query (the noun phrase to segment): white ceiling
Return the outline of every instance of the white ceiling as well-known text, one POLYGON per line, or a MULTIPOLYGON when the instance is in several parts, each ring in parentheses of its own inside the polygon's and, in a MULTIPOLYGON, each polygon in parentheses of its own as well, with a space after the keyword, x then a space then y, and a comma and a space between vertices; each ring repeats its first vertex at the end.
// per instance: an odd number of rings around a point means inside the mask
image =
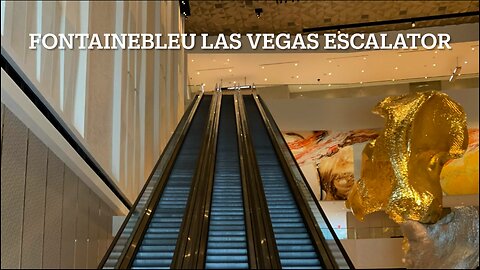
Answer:
POLYGON ((222 86, 230 86, 236 83, 257 85, 304 84, 303 91, 309 88, 308 85, 320 85, 328 89, 347 85, 357 87, 364 83, 405 81, 410 79, 442 77, 448 77, 457 65, 457 59, 463 75, 479 73, 479 44, 477 40, 472 42, 452 43, 452 50, 400 50, 366 51, 347 53, 246 53, 188 54, 188 72, 190 85, 198 85, 205 84, 205 90, 213 90, 216 83, 222 82, 222 86))

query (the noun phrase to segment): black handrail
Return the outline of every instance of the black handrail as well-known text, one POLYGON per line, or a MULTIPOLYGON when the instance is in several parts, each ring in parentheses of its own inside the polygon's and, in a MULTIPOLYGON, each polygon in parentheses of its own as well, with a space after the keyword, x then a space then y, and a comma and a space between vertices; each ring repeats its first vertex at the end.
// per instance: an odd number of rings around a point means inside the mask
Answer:
MULTIPOLYGON (((282 143, 288 148, 288 145, 283 136, 281 136, 281 132, 272 115, 262 99, 256 94, 254 94, 254 99, 256 100, 257 106, 261 114, 270 136, 272 142, 286 174, 289 181, 295 187, 291 190, 296 190, 301 197, 295 198, 300 200, 303 205, 305 201, 302 197, 295 182, 295 179, 286 160, 284 155, 286 154, 290 155, 290 158, 294 163, 301 176, 303 182, 312 197, 315 198, 314 193, 307 181, 296 160, 291 151, 286 152, 282 151, 276 138, 279 138, 282 143)), ((348 265, 351 269, 355 269, 353 264, 344 248, 333 229, 317 199, 313 199, 327 226, 335 242, 348 265)), ((337 266, 334 258, 329 249, 325 239, 319 228, 313 213, 311 211, 305 204, 307 212, 306 213, 308 218, 313 220, 316 225, 315 228, 315 232, 321 236, 320 239, 323 245, 328 252, 328 258, 333 259, 334 265, 337 266)))
POLYGON ((152 218, 158 204, 176 160, 181 147, 191 125, 193 118, 202 98, 199 97, 194 105, 192 112, 187 117, 186 122, 179 139, 161 176, 156 188, 154 190, 145 211, 139 221, 137 227, 132 236, 128 247, 124 249, 115 268, 125 269, 130 268, 133 262, 133 260, 138 250, 152 218))
POLYGON ((215 168, 215 162, 220 115, 221 99, 221 93, 216 93, 212 102, 200 154, 196 171, 193 177, 191 190, 189 195, 188 204, 186 208, 185 217, 182 223, 172 262, 171 267, 175 269, 191 269, 204 268, 205 254, 207 244, 209 220, 215 168))
POLYGON ((322 262, 327 269, 338 268, 335 262, 326 242, 314 217, 313 213, 311 213, 295 183, 295 180, 283 156, 283 154, 280 150, 277 143, 275 141, 271 126, 258 100, 258 96, 253 95, 258 110, 262 118, 273 146, 274 148, 290 189, 306 226, 318 255, 323 259, 322 262))
POLYGON ((176 135, 180 133, 178 141, 179 142, 182 136, 187 130, 191 119, 190 114, 193 118, 193 116, 199 103, 202 97, 197 94, 187 108, 182 118, 176 128, 173 134, 170 138, 161 155, 155 165, 151 173, 142 189, 139 194, 131 210, 128 214, 124 220, 115 237, 111 243, 107 251, 99 264, 99 268, 103 268, 103 267, 108 259, 122 233, 129 222, 132 215, 136 209, 139 202, 143 196, 146 189, 149 185, 155 174, 161 161, 165 158, 166 151, 168 149, 174 146, 176 135))
POLYGON ((235 96, 235 110, 237 125, 237 134, 240 158, 240 165, 243 189, 247 196, 243 198, 249 200, 244 203, 246 208, 245 210, 246 222, 251 222, 251 224, 247 224, 247 229, 249 257, 249 264, 250 268, 263 269, 277 269, 281 268, 280 260, 267 203, 255 154, 253 145, 248 126, 248 123, 242 96, 238 92, 235 96))
POLYGON ((85 162, 99 177, 104 183, 116 196, 123 204, 129 211, 133 205, 127 197, 109 176, 85 147, 76 136, 74 133, 43 96, 41 93, 8 53, 2 45, 1 50, 1 67, 11 78, 42 114, 55 128, 85 162))

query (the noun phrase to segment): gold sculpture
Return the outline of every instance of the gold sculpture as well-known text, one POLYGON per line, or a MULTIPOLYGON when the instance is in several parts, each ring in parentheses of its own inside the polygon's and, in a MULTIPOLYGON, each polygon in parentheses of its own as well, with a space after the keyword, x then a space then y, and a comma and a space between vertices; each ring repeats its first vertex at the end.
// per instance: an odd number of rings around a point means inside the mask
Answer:
POLYGON ((442 192, 439 179, 441 170, 444 164, 450 159, 461 157, 467 148, 468 138, 465 114, 461 106, 449 98, 446 94, 431 91, 386 98, 375 107, 373 112, 380 115, 386 119, 385 128, 377 139, 368 144, 363 151, 361 179, 355 183, 348 197, 346 204, 359 219, 370 213, 383 210, 395 221, 399 223, 409 220, 419 221, 423 223, 435 223, 442 215, 442 192))

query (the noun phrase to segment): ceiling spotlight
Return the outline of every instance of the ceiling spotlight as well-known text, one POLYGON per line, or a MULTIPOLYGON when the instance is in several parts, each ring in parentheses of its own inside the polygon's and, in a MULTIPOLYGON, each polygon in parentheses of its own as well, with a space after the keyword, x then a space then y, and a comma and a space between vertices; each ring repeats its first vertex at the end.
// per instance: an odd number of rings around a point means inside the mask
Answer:
POLYGON ((229 60, 231 59, 227 58, 227 62, 231 61, 229 60))
POLYGON ((298 63, 295 63, 294 66, 298 66, 298 63))
POLYGON ((300 85, 298 89, 300 89, 301 91, 302 87, 300 85))
POLYGON ((330 85, 332 84, 328 84, 328 87, 332 86, 330 85))
POLYGON ((333 74, 331 73, 330 71, 328 74, 329 76, 333 74))
POLYGON ((263 69, 266 67, 262 66, 260 67, 263 69))
POLYGON ((299 77, 299 75, 296 75, 297 80, 299 77))
POLYGON ((363 73, 366 71, 362 70, 360 71, 363 73))
POLYGON ((232 72, 232 69, 227 70, 230 72, 232 72))
POLYGON ((360 81, 360 84, 363 84, 363 81, 360 81))
POLYGON ((464 61, 464 64, 468 64, 468 61, 464 61))
POLYGON ((337 31, 337 34, 341 34, 341 30, 339 28, 337 31))
POLYGON ((267 81, 267 78, 265 78, 264 81, 267 81))
POLYGON ((473 51, 476 49, 473 47, 470 49, 473 51))
POLYGON ((180 7, 180 11, 182 15, 186 18, 191 15, 190 10, 189 0, 181 0, 179 1, 180 7))
POLYGON ((368 58, 364 57, 363 56, 363 60, 366 60, 368 58))
POLYGON ((429 77, 426 76, 423 78, 427 79, 429 77))
POLYGON ((328 60, 329 63, 332 63, 332 60, 328 60))
POLYGON ((393 83, 395 80, 396 79, 392 79, 393 83))
POLYGON ((196 71, 198 72, 195 74, 200 75, 200 72, 196 71))
POLYGON ((434 62, 433 67, 436 67, 436 64, 434 62))
POLYGON ((412 22, 411 27, 413 28, 417 27, 416 26, 415 22, 412 22))
POLYGON ((194 62, 194 59, 191 59, 191 62, 194 62))
POLYGON ((449 79, 449 83, 450 82, 456 81, 455 80, 459 75, 460 77, 460 72, 462 68, 461 66, 456 66, 458 67, 455 67, 449 79))
POLYGON ((263 12, 263 9, 261 8, 255 8, 255 13, 258 19, 259 18, 260 18, 263 12))
POLYGON ((396 70, 398 70, 398 67, 393 68, 396 70))

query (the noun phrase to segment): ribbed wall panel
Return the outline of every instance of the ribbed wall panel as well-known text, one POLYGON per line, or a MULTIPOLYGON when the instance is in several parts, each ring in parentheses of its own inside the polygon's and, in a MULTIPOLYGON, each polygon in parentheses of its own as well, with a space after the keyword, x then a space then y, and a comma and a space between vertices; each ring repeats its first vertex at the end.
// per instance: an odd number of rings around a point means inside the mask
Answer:
POLYGON ((24 201, 25 177, 28 129, 15 117, 10 110, 5 110, 4 129, 4 138, 2 147, 1 168, 1 268, 20 268, 21 254, 24 201))
POLYGON ((98 218, 100 204, 100 200, 96 194, 90 189, 89 196, 89 212, 88 235, 89 240, 87 244, 87 268, 91 269, 97 267, 99 262, 100 262, 101 258, 98 253, 98 231, 101 224, 98 218))
POLYGON ((1 128, 2 140, 1 163, 1 230, 1 268, 58 268, 62 267, 91 268, 96 268, 112 238, 111 231, 113 210, 107 205, 91 190, 52 152, 2 103, 1 108, 1 128), (100 227, 103 231, 103 250, 99 250, 98 239, 100 227))
POLYGON ((28 147, 27 166, 25 194, 25 199, 24 222, 23 227, 29 229, 24 229, 22 244, 22 254, 23 252, 21 268, 42 268, 44 227, 45 209, 45 198, 47 170, 47 162, 48 148, 30 131, 29 136, 28 147))
POLYGON ((43 268, 60 268, 60 252, 62 228, 62 212, 63 196, 64 174, 64 164, 53 152, 49 151, 48 154, 47 179, 45 206, 45 217, 43 255, 43 268))
POLYGON ((61 249, 61 268, 74 268, 75 241, 76 223, 76 205, 77 197, 78 177, 67 167, 65 167, 64 179, 63 200, 62 228, 61 249))
POLYGON ((87 246, 89 215, 89 189, 83 181, 78 181, 77 203, 76 232, 75 262, 74 264, 76 269, 83 269, 87 268, 87 246))

